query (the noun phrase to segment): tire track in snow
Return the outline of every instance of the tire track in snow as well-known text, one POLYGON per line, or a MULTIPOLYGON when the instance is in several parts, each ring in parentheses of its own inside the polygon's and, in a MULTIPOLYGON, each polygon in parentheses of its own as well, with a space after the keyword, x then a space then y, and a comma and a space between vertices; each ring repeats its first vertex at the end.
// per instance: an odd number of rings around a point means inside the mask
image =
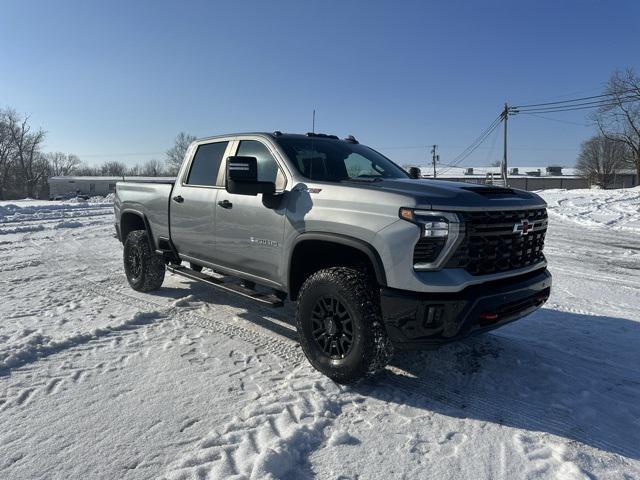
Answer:
POLYGON ((228 423, 212 432, 199 441, 196 447, 171 464, 162 478, 173 480, 196 478, 282 479, 295 472, 299 477, 301 466, 305 466, 307 456, 325 441, 325 430, 340 413, 342 406, 348 400, 341 395, 340 388, 325 378, 314 380, 309 367, 304 366, 287 375, 279 386, 263 396, 256 396, 252 403, 228 423))
MULTIPOLYGON (((205 437, 196 448, 181 456, 169 469, 167 476, 174 477, 209 474, 217 478, 214 474, 235 473, 244 476, 274 476, 285 474, 292 458, 300 461, 323 442, 323 431, 332 425, 333 419, 322 415, 323 409, 339 415, 342 402, 328 393, 307 387, 294 394, 289 387, 295 379, 289 374, 267 394, 255 399, 255 405, 248 407, 235 419, 205 437), (305 429, 308 421, 296 413, 298 407, 316 421, 312 428, 305 429)), ((223 334, 237 338, 239 326, 226 319, 219 320, 187 310, 192 299, 188 297, 178 300, 170 307, 144 299, 150 296, 123 293, 118 287, 124 284, 122 274, 108 262, 98 259, 92 264, 80 254, 89 251, 75 232, 65 232, 58 237, 60 246, 75 257, 79 266, 83 269, 98 267, 108 276, 104 281, 89 281, 88 295, 102 296, 116 303, 124 303, 143 312, 159 308, 172 318, 190 321, 211 331, 224 326, 230 327, 223 334), (211 320, 218 323, 211 329, 211 320)), ((404 379, 380 377, 376 378, 379 388, 391 391, 397 390, 396 380, 403 385, 406 396, 418 396, 430 402, 438 401, 458 412, 464 412, 464 406, 468 401, 463 392, 451 392, 451 383, 436 375, 427 382, 410 378, 400 369, 392 372, 399 373, 404 379)), ((464 441, 463 434, 452 432, 437 444, 454 452, 464 441)), ((502 411, 505 403, 498 394, 482 404, 482 410, 488 414, 502 411)), ((306 380, 319 377, 314 371, 301 369, 308 375, 302 375, 306 380)), ((250 337, 258 343, 243 339, 258 346, 262 340, 255 338, 253 328, 248 328, 250 337)), ((187 430, 198 422, 187 418, 182 426, 187 430)), ((235 315, 234 309, 220 306, 223 314, 235 315)), ((561 422, 553 425, 554 430, 574 425, 561 422)), ((240 369, 229 373, 242 376, 244 366, 239 364, 240 369)), ((518 416, 528 405, 517 404, 518 416)), ((330 382, 320 379, 319 384, 334 387, 330 382)), ((57 257, 48 264, 55 269, 55 260, 63 264, 57 257)), ((443 365, 444 374, 451 373, 449 366, 443 365)), ((531 425, 531 416, 525 418, 527 425, 531 425)), ((534 408, 533 418, 541 414, 534 408)), ((475 403, 478 395, 471 394, 475 403)), ((271 337, 259 331, 260 336, 271 337)), ((550 413, 545 410, 541 418, 550 413)), ((300 351, 294 350, 300 358, 300 351)), ((226 294, 221 294, 223 302, 226 294)), ((99 229, 107 231, 106 226, 99 229)))
POLYGON ((131 318, 117 324, 95 329, 88 332, 78 333, 59 339, 55 339, 37 332, 33 332, 26 337, 26 341, 19 344, 12 342, 7 346, 0 350, 0 376, 9 375, 13 370, 37 361, 41 359, 90 342, 117 332, 137 328, 166 317, 157 311, 135 313, 131 318))
POLYGON ((520 452, 528 461, 527 468, 522 474, 523 479, 555 478, 571 480, 588 480, 592 477, 588 475, 573 462, 566 458, 566 446, 559 444, 555 444, 547 439, 543 439, 541 434, 529 433, 515 433, 513 441, 516 447, 520 452))
MULTIPOLYGON (((327 378, 321 377, 305 365, 300 373, 295 372, 279 379, 279 384, 263 397, 256 398, 255 404, 245 410, 229 424, 204 438, 194 452, 188 451, 167 474, 169 478, 180 478, 193 471, 209 471, 213 478, 222 478, 231 472, 253 478, 265 478, 270 475, 280 478, 283 473, 299 465, 301 459, 324 441, 324 430, 339 412, 341 402, 337 402, 337 397, 330 398, 324 391, 328 388, 338 390, 327 378)), ((163 316, 199 326, 232 338, 238 338, 277 356, 287 362, 290 368, 295 368, 303 358, 300 349, 292 342, 286 342, 253 328, 211 318, 186 309, 190 302, 191 296, 176 300, 167 307, 137 295, 118 290, 116 284, 122 281, 109 274, 106 280, 100 281, 88 280, 84 287, 90 295, 102 296, 114 302, 123 303, 143 312, 149 310, 161 312, 163 316)), ((239 369, 229 373, 230 377, 246 371, 251 355, 237 362, 239 369)), ((71 233, 64 233, 63 245, 77 245, 78 239, 71 233)), ((41 249, 44 263, 55 264, 56 259, 48 256, 41 249)), ((182 431, 197 423, 197 419, 190 419, 183 424, 182 431)), ((77 258, 81 248, 75 247, 68 252, 77 258)), ((244 382, 240 377, 240 389, 244 382)), ((83 264, 85 259, 79 258, 83 264)))
MULTIPOLYGON (((296 342, 286 342, 276 337, 266 334, 257 327, 246 326, 210 318, 193 311, 184 309, 192 297, 189 295, 173 302, 168 308, 164 305, 142 298, 143 294, 135 295, 116 289, 113 285, 117 282, 122 283, 123 272, 117 281, 110 273, 105 281, 95 281, 85 275, 86 284, 82 287, 94 294, 120 303, 124 303, 143 312, 154 312, 161 311, 164 315, 206 328, 211 331, 223 334, 231 338, 239 338, 255 346, 261 347, 272 353, 297 365, 304 358, 296 342)), ((71 255, 78 259, 83 267, 91 266, 88 257, 77 255, 83 250, 73 232, 61 232, 60 244, 71 255), (77 248, 69 248, 71 244, 75 244, 77 248)), ((33 243, 39 248, 44 264, 48 264, 61 270, 65 268, 58 258, 51 255, 36 242, 33 243)), ((232 308, 218 305, 235 317, 235 313, 232 308)), ((100 263, 99 267, 104 270, 104 264, 100 263)), ((264 308, 256 305, 256 309, 264 308)), ((223 295, 233 295, 219 292, 223 295)), ((60 251, 55 253, 60 256, 60 251)))

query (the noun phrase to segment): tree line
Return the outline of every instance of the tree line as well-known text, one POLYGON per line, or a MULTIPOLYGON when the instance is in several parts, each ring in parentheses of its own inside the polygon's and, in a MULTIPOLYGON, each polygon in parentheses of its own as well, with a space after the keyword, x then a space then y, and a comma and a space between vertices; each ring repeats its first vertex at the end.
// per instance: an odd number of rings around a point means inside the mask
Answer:
POLYGON ((617 71, 612 74, 603 92, 612 101, 597 109, 590 117, 597 129, 597 133, 582 143, 576 164, 577 171, 592 184, 599 185, 606 188, 614 186, 616 174, 625 169, 632 169, 636 171, 637 178, 640 183, 640 78, 632 68, 624 71, 617 71))
POLYGON ((10 108, 0 109, 0 199, 35 198, 47 198, 49 194, 48 177, 69 175, 86 176, 174 176, 177 172, 188 147, 195 137, 183 132, 177 135, 174 145, 168 149, 164 160, 153 159, 131 166, 119 161, 108 161, 96 166, 85 164, 77 155, 61 152, 44 152, 42 148, 47 133, 43 130, 34 128, 30 123, 30 115, 23 115, 10 108))

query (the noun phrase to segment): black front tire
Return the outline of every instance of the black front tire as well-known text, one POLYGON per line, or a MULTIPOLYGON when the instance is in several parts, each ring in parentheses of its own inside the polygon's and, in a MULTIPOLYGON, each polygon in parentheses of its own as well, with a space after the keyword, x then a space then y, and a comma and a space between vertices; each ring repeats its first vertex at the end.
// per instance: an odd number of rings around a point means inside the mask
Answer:
POLYGON ((333 267, 317 271, 305 281, 299 293, 296 317, 299 340, 304 353, 313 367, 336 382, 342 384, 352 383, 383 368, 387 364, 393 353, 393 349, 382 323, 379 300, 374 282, 365 271, 348 267, 333 267))
POLYGON ((125 241, 123 257, 124 261, 124 267, 127 279, 130 285, 134 290, 142 292, 147 292, 159 289, 163 282, 165 274, 165 266, 164 259, 151 249, 146 231, 142 230, 136 230, 129 233, 125 241))

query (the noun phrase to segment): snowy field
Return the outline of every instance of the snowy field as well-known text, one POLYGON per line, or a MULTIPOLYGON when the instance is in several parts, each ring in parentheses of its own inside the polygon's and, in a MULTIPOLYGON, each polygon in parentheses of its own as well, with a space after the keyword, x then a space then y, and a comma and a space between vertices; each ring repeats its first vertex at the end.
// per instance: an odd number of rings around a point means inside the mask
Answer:
POLYGON ((207 478, 438 479, 628 479, 640 477, 640 188, 622 191, 543 191, 551 210, 546 252, 554 279, 553 295, 546 307, 527 318, 489 334, 433 351, 400 354, 382 375, 354 387, 339 387, 309 368, 295 342, 292 304, 276 311, 169 274, 161 291, 144 295, 129 289, 122 271, 121 246, 114 237, 112 205, 108 202, 0 202, 0 479, 62 478, 87 479, 207 478))

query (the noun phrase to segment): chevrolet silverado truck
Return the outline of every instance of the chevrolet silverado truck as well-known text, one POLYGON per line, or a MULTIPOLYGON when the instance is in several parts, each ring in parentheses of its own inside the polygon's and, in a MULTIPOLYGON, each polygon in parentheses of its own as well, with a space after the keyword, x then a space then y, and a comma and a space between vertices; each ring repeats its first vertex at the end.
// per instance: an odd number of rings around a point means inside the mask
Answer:
POLYGON ((312 366, 338 383, 348 383, 383 368, 396 349, 437 346, 505 325, 538 309, 549 298, 551 281, 543 251, 547 222, 546 202, 533 193, 514 189, 419 178, 415 171, 409 173, 375 150, 359 143, 352 135, 345 139, 325 134, 286 134, 278 132, 223 135, 198 140, 191 144, 175 180, 168 182, 118 182, 115 197, 115 225, 118 237, 124 245, 124 271, 131 287, 144 293, 161 288, 166 271, 218 287, 272 306, 281 306, 285 300, 296 302, 296 326, 301 347, 312 366))

